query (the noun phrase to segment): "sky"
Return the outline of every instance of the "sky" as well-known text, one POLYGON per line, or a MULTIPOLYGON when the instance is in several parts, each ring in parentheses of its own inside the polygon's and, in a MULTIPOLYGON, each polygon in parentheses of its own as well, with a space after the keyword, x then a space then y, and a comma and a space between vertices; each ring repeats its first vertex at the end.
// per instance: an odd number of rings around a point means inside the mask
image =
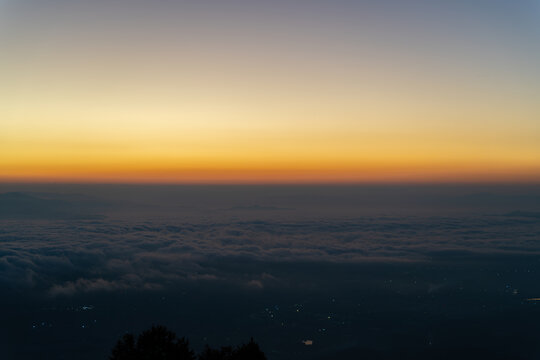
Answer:
POLYGON ((425 182, 540 182, 540 0, 482 0, 430 1, 425 0, 247 1, 31 0, 0 0, 0 182, 262 183, 425 182))

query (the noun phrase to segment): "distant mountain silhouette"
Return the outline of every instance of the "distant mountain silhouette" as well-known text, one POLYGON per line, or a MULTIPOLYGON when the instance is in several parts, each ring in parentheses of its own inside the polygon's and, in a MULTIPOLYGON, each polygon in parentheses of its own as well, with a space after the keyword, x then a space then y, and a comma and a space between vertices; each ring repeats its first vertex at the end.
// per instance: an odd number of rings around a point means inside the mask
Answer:
POLYGON ((235 206, 228 208, 221 209, 221 210, 228 211, 272 211, 291 210, 295 210, 294 208, 284 207, 269 206, 255 205, 248 205, 246 206, 235 206))
POLYGON ((136 340, 134 334, 126 334, 119 340, 113 349, 109 360, 215 360, 267 360, 264 354, 252 338, 249 343, 233 348, 229 346, 218 349, 212 349, 207 345, 203 351, 197 357, 194 351, 189 347, 189 342, 185 337, 177 338, 176 334, 169 330, 163 326, 154 326, 150 329, 142 332, 136 340))
POLYGON ((103 207, 103 205, 83 196, 60 194, 49 194, 18 192, 9 192, 7 193, 0 193, 0 219, 50 219, 98 218, 102 217, 92 213, 103 207))

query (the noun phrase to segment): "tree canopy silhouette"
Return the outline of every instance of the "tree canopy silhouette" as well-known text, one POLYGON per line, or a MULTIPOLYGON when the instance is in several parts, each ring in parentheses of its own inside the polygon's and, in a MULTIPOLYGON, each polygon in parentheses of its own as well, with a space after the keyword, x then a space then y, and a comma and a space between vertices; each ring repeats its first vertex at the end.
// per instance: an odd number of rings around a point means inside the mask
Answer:
POLYGON ((163 326, 153 326, 152 328, 141 333, 136 342, 133 334, 126 334, 119 340, 113 349, 110 360, 196 360, 194 351, 190 349, 188 340, 184 338, 178 339, 174 333, 163 326))
POLYGON ((266 357, 256 342, 251 338, 250 342, 236 347, 227 346, 216 349, 211 348, 207 345, 203 351, 196 357, 194 352, 189 346, 189 342, 185 337, 177 338, 176 334, 163 326, 153 326, 152 328, 141 333, 137 338, 132 334, 125 334, 116 344, 111 353, 110 360, 216 360, 266 360, 266 357))
POLYGON ((250 342, 246 344, 241 345, 234 349, 230 346, 219 349, 212 349, 207 345, 203 351, 198 358, 200 360, 266 360, 266 357, 259 347, 259 345, 251 338, 250 342))

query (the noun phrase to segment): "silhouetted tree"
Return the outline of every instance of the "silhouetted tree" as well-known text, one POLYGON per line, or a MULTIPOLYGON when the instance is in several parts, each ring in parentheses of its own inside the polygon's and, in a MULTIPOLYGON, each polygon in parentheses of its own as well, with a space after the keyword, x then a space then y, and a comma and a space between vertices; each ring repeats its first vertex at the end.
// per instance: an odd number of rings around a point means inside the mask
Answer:
MULTIPOLYGON (((125 334, 116 344, 111 353, 110 360, 196 360, 195 353, 190 349, 188 340, 183 337, 178 339, 175 334, 163 326, 153 326, 152 328, 141 333, 136 340, 134 334, 125 334)), ((267 360, 264 354, 260 349, 258 344, 251 338, 250 342, 234 348, 227 346, 216 349, 212 349, 207 344, 204 350, 197 356, 198 360, 267 360)))
POLYGON ((198 359, 201 360, 218 360, 229 359, 232 352, 232 348, 221 348, 220 350, 211 348, 207 345, 206 345, 203 351, 199 354, 198 359))
POLYGON ((252 338, 248 343, 238 347, 233 353, 231 360, 266 360, 266 357, 259 347, 259 346, 252 338))
POLYGON ((189 342, 184 338, 178 339, 174 333, 162 326, 153 326, 150 330, 146 330, 140 335, 135 344, 134 336, 130 334, 126 334, 116 345, 113 349, 110 360, 196 360, 195 353, 189 347, 189 342))
POLYGON ((113 348, 112 353, 110 360, 134 359, 136 358, 135 341, 133 334, 125 334, 117 343, 115 347, 113 348))
POLYGON ((200 355, 199 353, 199 360, 266 360, 266 357, 259 347, 254 341, 252 337, 248 344, 244 344, 234 349, 230 347, 223 347, 219 350, 210 348, 208 344, 200 355))

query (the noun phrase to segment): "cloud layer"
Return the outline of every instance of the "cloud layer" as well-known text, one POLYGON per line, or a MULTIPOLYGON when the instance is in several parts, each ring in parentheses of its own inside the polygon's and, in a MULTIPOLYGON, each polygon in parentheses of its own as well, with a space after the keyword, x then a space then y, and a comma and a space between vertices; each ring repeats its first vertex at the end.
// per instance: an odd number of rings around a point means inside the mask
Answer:
POLYGON ((0 225, 0 281, 3 287, 36 289, 53 296, 90 292, 135 289, 148 290, 161 289, 185 281, 233 281, 254 289, 263 288, 266 284, 278 281, 272 274, 255 271, 232 275, 215 264, 226 262, 233 264, 253 261, 268 262, 322 262, 345 263, 386 262, 425 262, 486 254, 540 254, 540 219, 530 213, 509 213, 504 215, 450 216, 388 216, 334 219, 245 221, 228 222, 214 221, 184 222, 180 220, 163 220, 141 221, 124 219, 108 220, 2 221, 0 225))

